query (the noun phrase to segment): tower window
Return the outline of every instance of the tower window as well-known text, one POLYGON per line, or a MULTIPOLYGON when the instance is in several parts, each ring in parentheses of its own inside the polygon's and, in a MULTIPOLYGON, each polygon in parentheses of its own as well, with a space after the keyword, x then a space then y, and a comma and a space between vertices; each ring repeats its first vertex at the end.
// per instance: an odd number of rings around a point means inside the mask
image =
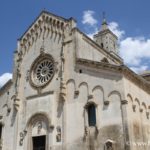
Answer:
POLYGON ((101 45, 102 49, 104 46, 102 42, 101 45))
POLYGON ((80 69, 79 71, 80 75, 82 73, 82 69, 80 69))
POLYGON ((87 109, 88 113, 88 120, 89 126, 95 126, 96 124, 96 112, 95 105, 94 104, 90 104, 87 109))
POLYGON ((0 123, 0 141, 2 138, 2 125, 0 123))

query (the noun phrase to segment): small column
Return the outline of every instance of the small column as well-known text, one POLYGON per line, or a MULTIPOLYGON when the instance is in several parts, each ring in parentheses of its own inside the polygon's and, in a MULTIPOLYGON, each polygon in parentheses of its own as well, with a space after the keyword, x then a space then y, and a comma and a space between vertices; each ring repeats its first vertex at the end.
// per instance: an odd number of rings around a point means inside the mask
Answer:
POLYGON ((124 132, 123 130, 124 134, 124 146, 125 150, 131 150, 130 144, 129 133, 128 125, 128 121, 127 117, 128 119, 127 112, 127 107, 128 101, 126 100, 122 100, 121 103, 122 116, 123 128, 124 132))

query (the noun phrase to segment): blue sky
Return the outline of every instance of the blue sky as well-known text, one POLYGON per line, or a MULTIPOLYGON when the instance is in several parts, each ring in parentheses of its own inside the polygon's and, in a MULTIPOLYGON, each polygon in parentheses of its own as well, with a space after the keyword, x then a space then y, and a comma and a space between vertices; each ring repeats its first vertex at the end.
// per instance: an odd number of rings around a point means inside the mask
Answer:
MULTIPOLYGON (((150 34, 149 30, 150 24, 150 1, 146 0, 140 1, 142 0, 1 0, 0 7, 0 56, 0 82, 5 79, 2 78, 3 74, 12 72, 13 58, 13 52, 15 51, 17 43, 17 39, 22 35, 40 13, 44 9, 55 14, 62 16, 66 18, 74 17, 77 21, 79 29, 89 35, 91 35, 99 29, 102 19, 102 12, 105 11, 110 28, 117 34, 119 34, 120 42, 120 55, 125 59, 125 63, 132 69, 136 71, 150 69, 149 61, 150 55, 150 34), (89 19, 83 17, 87 16, 96 21, 92 25, 89 19)), ((7 76, 11 76, 7 74, 7 76)))

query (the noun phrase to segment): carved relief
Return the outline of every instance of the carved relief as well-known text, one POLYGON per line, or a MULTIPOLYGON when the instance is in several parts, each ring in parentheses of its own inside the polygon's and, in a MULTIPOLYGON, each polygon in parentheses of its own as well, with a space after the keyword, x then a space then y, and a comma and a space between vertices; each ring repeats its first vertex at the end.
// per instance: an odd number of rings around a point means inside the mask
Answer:
POLYGON ((20 139, 19 143, 21 147, 23 145, 23 141, 27 133, 27 131, 25 130, 22 132, 20 132, 20 139))
POLYGON ((69 27, 70 30, 71 26, 69 23, 70 20, 68 20, 68 21, 62 18, 57 18, 52 15, 47 14, 47 12, 43 12, 43 13, 34 24, 34 25, 30 27, 26 33, 22 36, 19 42, 20 42, 20 45, 17 47, 21 47, 21 51, 24 56, 25 54, 38 38, 42 37, 40 36, 46 37, 50 36, 50 37, 55 39, 56 41, 56 37, 57 38, 59 42, 62 36, 63 38, 64 34, 64 30, 67 23, 68 25, 67 32, 69 27))
POLYGON ((42 126, 42 122, 40 121, 36 124, 38 124, 37 127, 38 125, 37 130, 37 134, 40 134, 41 132, 42 126))
POLYGON ((116 145, 116 142, 112 140, 107 140, 107 141, 104 146, 104 150, 115 150, 116 148, 115 143, 116 145))

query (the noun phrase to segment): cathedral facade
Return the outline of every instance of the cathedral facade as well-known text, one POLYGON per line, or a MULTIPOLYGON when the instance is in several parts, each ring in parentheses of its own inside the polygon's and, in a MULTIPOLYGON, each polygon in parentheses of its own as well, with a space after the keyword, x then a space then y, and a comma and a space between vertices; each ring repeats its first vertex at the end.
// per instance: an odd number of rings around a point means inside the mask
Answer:
POLYGON ((74 18, 65 19, 65 18, 43 11, 18 41, 17 49, 14 53, 14 58, 13 79, 7 82, 0 90, 0 149, 3 150, 90 150, 150 150, 150 120, 149 116, 150 110, 150 91, 149 74, 143 75, 139 75, 130 70, 123 62, 122 58, 119 57, 118 52, 117 36, 109 29, 104 19, 100 31, 94 37, 94 41, 89 38, 76 27, 76 22, 74 18))

